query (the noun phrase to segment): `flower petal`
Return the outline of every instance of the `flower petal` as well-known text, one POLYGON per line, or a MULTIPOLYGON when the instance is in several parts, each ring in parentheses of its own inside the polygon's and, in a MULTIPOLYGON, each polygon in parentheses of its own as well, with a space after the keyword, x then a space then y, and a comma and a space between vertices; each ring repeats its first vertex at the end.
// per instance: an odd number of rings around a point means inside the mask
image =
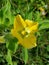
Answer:
POLYGON ((23 37, 25 38, 21 41, 24 41, 20 43, 22 46, 28 49, 32 48, 37 46, 36 41, 36 37, 35 36, 30 34, 29 36, 23 37))
POLYGON ((37 32, 38 28, 38 22, 33 22, 30 28, 29 26, 25 28, 26 32, 30 33, 33 32, 33 33, 37 32))
POLYGON ((26 25, 23 19, 20 15, 19 16, 18 14, 14 20, 14 29, 20 30, 26 27, 26 25))
POLYGON ((38 46, 36 44, 36 37, 34 35, 30 34, 29 35, 24 37, 23 39, 21 35, 22 34, 17 33, 13 28, 12 33, 12 35, 18 39, 19 40, 19 44, 20 44, 24 47, 28 49, 38 46))
POLYGON ((31 27, 33 23, 34 22, 26 19, 25 22, 27 26, 31 27))

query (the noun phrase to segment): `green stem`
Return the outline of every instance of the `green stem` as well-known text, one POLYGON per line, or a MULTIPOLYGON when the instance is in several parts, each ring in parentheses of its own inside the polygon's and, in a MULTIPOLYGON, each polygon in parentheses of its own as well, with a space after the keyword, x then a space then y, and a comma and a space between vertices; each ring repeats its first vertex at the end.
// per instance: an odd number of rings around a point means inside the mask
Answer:
POLYGON ((24 57, 25 65, 27 63, 28 59, 28 51, 25 47, 24 51, 25 53, 25 59, 24 57))

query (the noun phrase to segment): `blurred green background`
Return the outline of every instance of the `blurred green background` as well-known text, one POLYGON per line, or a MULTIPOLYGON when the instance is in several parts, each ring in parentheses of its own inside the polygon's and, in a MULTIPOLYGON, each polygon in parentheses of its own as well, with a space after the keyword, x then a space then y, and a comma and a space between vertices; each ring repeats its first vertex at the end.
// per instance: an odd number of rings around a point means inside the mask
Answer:
POLYGON ((49 0, 1 0, 0 3, 0 36, 4 36, 6 41, 5 43, 0 43, 0 65, 49 65, 49 0), (13 38, 10 34, 10 31, 13 26, 14 19, 17 14, 19 14, 25 19, 27 19, 35 21, 39 23, 39 31, 37 33, 37 47, 27 50, 23 48, 23 47, 19 45, 19 46, 15 43, 17 43, 17 39, 13 38))

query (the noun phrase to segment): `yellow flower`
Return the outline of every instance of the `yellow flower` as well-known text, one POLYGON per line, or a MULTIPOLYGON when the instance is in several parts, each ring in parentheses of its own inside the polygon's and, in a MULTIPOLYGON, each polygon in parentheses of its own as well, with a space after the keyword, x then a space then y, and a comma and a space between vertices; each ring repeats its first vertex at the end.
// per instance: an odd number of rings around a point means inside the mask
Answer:
POLYGON ((40 10, 42 15, 45 16, 46 14, 46 13, 43 7, 40 7, 39 10, 40 10))
POLYGON ((24 47, 28 49, 32 48, 36 46, 37 46, 36 41, 36 35, 35 37, 34 33, 37 32, 38 28, 38 24, 39 23, 28 20, 24 20, 21 16, 22 15, 17 15, 15 19, 14 20, 14 27, 11 31, 11 34, 18 39, 19 43, 20 44, 24 47))
POLYGON ((39 9, 41 12, 45 11, 44 8, 40 7, 39 9))

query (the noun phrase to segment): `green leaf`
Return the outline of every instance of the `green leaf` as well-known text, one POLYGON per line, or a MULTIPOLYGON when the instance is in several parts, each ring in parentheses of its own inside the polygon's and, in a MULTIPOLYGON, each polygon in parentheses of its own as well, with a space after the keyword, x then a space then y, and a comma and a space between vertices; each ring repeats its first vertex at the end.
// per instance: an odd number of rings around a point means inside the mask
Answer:
POLYGON ((6 41, 6 47, 12 51, 13 52, 15 52, 18 47, 18 43, 16 42, 18 42, 17 38, 14 37, 14 38, 9 34, 8 33, 5 37, 6 41))
POLYGON ((47 51, 49 52, 49 44, 47 47, 47 51))
POLYGON ((45 22, 43 23, 39 26, 39 30, 48 29, 49 29, 49 22, 45 22))
POLYGON ((39 24, 48 23, 49 23, 49 20, 47 19, 39 21, 39 24))
POLYGON ((34 65, 34 63, 31 64, 34 65))
POLYGON ((9 42, 8 49, 12 50, 11 51, 15 52, 18 47, 18 43, 14 41, 18 39, 14 39, 9 42), (12 45, 12 46, 11 47, 11 45, 12 45))
POLYGON ((40 24, 40 22, 42 19, 40 14, 41 13, 37 11, 34 15, 35 15, 36 22, 37 20, 40 24))
POLYGON ((32 16, 32 12, 28 13, 25 15, 26 20, 27 19, 32 20, 33 14, 32 16))
POLYGON ((24 48, 22 53, 23 57, 23 59, 25 63, 26 64, 28 60, 28 50, 25 48, 24 48))
MULTIPOLYGON (((14 18, 13 14, 12 16, 11 7, 10 0, 7 0, 6 6, 3 11, 3 14, 4 18, 3 16, 4 24, 6 24, 5 21, 6 18, 10 19, 9 20, 9 24, 13 24, 14 18)), ((6 20, 6 22, 7 22, 7 21, 6 20)))
POLYGON ((6 61, 7 59, 8 64, 13 65, 12 61, 11 52, 9 49, 8 52, 6 56, 6 61))

